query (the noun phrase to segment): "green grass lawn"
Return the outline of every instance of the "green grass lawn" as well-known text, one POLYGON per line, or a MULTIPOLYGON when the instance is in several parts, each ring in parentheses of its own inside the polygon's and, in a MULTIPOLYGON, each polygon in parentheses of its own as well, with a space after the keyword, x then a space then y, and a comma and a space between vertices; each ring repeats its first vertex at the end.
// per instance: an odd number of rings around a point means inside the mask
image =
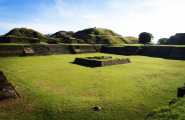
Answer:
POLYGON ((29 120, 36 119, 79 119, 90 119, 94 120, 101 119, 110 120, 129 119, 138 120, 143 119, 154 109, 168 105, 168 102, 177 97, 177 87, 182 86, 184 83, 185 73, 184 75, 185 67, 185 61, 179 60, 174 60, 141 56, 127 56, 97 53, 90 54, 60 55, 24 57, 8 57, 0 58, 0 70, 2 70, 7 78, 15 87, 21 97, 21 99, 0 101, 0 119, 31 119, 29 120), (131 64, 118 65, 112 66, 90 68, 72 63, 76 57, 92 57, 95 56, 111 56, 121 58, 130 58, 131 64), (99 111, 94 111, 93 106, 99 106, 103 109, 99 111))

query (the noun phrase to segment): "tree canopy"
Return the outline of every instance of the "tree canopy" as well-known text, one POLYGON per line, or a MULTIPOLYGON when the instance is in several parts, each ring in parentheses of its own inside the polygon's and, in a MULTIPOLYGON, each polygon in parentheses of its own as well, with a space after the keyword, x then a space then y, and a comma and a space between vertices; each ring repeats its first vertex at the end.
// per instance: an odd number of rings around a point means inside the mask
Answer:
POLYGON ((139 43, 143 44, 150 43, 151 42, 151 38, 154 38, 152 34, 151 33, 143 32, 139 34, 139 43))
POLYGON ((169 39, 167 38, 162 38, 158 40, 158 44, 164 44, 166 41, 167 40, 169 39))

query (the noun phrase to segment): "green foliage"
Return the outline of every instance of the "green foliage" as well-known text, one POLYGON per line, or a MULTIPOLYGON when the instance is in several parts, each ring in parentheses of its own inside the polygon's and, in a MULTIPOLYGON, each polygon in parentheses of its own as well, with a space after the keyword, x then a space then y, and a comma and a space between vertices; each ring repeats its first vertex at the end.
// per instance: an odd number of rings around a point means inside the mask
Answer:
POLYGON ((150 42, 145 45, 155 45, 155 43, 151 42, 150 42))
POLYGON ((87 34, 100 35, 110 35, 117 36, 117 34, 111 30, 107 29, 99 28, 87 28, 89 29, 85 29, 81 31, 79 31, 77 32, 82 32, 87 34))
POLYGON ((124 38, 127 38, 129 40, 134 40, 139 41, 139 39, 135 37, 129 36, 124 38))
POLYGON ((169 39, 167 38, 163 38, 159 39, 157 44, 164 44, 166 41, 167 40, 169 39))
POLYGON ((160 120, 158 119, 165 120, 175 120, 173 119, 183 120, 185 117, 185 98, 183 98, 179 100, 175 103, 169 106, 163 107, 155 110, 149 114, 146 118, 146 120, 160 120))
POLYGON ((80 39, 77 39, 77 43, 82 44, 86 42, 80 39))
POLYGON ((6 34, 5 35, 6 37, 10 36, 9 37, 13 36, 18 37, 25 37, 40 38, 45 38, 47 37, 42 34, 34 30, 25 28, 15 28, 13 29, 9 32, 6 34))
POLYGON ((99 28, 87 28, 89 29, 85 29, 81 31, 76 32, 79 33, 83 33, 87 34, 90 38, 90 39, 94 40, 95 43, 102 43, 106 44, 104 43, 111 44, 128 44, 133 43, 130 40, 125 37, 120 36, 111 30, 107 29, 99 28))
MULTIPOLYGON (((0 119, 4 120, 11 119, 53 119, 58 120, 75 119, 79 120, 88 119, 123 120, 125 119, 129 120, 143 120, 147 114, 157 108, 168 105, 168 103, 177 93, 177 86, 184 84, 185 73, 184 75, 185 67, 185 61, 179 60, 174 60, 158 58, 154 58, 143 56, 128 56, 108 54, 98 53, 93 53, 91 54, 58 55, 57 55, 25 57, 0 57, 0 67, 9 81, 21 95, 20 99, 16 100, 0 101, 0 119), (112 56, 113 58, 130 58, 132 64, 93 68, 72 64, 76 57, 88 57, 91 56, 112 56), (94 111, 92 106, 99 106, 103 109, 99 111, 94 111), (34 91, 35 93, 31 92, 30 90, 34 91)), ((176 111, 181 113, 181 110, 184 110, 184 102, 176 111)), ((176 116, 176 112, 172 112, 172 117, 176 116)), ((165 109, 164 111, 169 109, 165 109)))
POLYGON ((150 43, 151 42, 151 38, 153 38, 153 35, 151 33, 143 32, 139 34, 139 43, 143 44, 150 43))
POLYGON ((47 43, 50 44, 57 44, 61 41, 59 39, 55 38, 48 38, 48 39, 47 43))

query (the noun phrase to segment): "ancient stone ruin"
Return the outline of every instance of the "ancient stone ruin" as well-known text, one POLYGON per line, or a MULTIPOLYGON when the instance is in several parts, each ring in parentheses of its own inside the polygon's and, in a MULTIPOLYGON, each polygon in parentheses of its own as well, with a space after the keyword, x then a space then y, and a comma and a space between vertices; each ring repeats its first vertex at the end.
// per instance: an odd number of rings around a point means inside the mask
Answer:
POLYGON ((183 87, 178 87, 178 90, 177 97, 184 97, 185 93, 185 82, 183 87))
POLYGON ((96 57, 91 57, 79 58, 75 58, 75 59, 74 63, 86 66, 95 67, 109 66, 113 65, 122 64, 126 64, 131 63, 129 58, 124 59, 120 59, 118 58, 114 59, 110 56, 94 56, 96 57))
POLYGON ((10 84, 4 75, 2 71, 0 71, 0 101, 5 99, 14 98, 15 99, 16 98, 20 98, 19 94, 17 92, 14 88, 11 83, 10 84))
POLYGON ((177 33, 176 35, 172 36, 167 40, 166 41, 164 44, 167 45, 185 45, 185 33, 177 33))

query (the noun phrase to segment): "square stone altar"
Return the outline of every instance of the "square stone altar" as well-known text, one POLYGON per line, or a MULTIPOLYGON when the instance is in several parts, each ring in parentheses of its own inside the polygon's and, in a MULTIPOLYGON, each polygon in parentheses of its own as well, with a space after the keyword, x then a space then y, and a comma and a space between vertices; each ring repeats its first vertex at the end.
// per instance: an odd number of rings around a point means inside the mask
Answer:
POLYGON ((113 60, 112 56, 94 56, 96 57, 91 57, 79 58, 75 58, 74 64, 75 63, 81 65, 93 67, 97 67, 108 66, 120 64, 126 64, 131 63, 130 59, 129 58, 123 59, 116 58, 114 59, 113 60))

